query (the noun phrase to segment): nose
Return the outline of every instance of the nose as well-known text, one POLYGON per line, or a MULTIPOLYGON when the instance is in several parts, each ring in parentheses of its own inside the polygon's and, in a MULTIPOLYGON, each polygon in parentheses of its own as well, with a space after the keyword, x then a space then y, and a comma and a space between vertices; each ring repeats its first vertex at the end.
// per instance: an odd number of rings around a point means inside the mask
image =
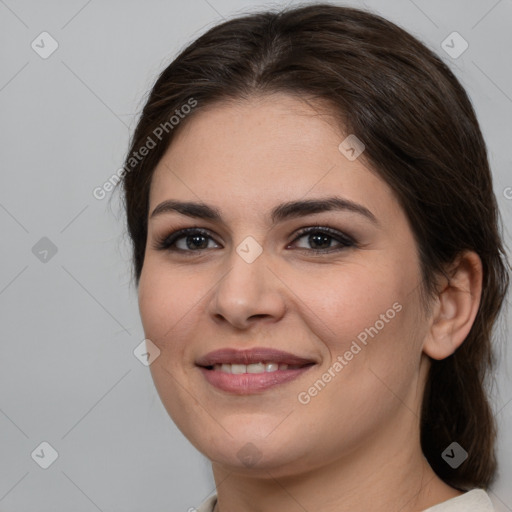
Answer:
POLYGON ((273 322, 277 321, 284 315, 286 308, 282 281, 277 277, 277 273, 271 267, 264 251, 252 262, 247 261, 234 250, 228 263, 229 267, 214 289, 210 310, 211 316, 216 323, 228 323, 239 329, 247 329, 256 322, 261 321, 273 322))

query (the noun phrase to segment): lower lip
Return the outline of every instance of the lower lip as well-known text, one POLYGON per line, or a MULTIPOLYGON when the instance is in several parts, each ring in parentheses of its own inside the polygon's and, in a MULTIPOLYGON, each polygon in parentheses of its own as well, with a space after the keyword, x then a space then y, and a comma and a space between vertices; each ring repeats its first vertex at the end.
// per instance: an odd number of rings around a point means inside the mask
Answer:
POLYGON ((239 374, 232 374, 220 371, 215 371, 200 367, 201 372, 209 383, 215 387, 224 391, 239 395, 243 395, 255 393, 266 390, 278 385, 294 380, 309 370, 314 364, 297 369, 287 370, 277 370, 273 372, 269 372, 254 374, 249 373, 239 374))

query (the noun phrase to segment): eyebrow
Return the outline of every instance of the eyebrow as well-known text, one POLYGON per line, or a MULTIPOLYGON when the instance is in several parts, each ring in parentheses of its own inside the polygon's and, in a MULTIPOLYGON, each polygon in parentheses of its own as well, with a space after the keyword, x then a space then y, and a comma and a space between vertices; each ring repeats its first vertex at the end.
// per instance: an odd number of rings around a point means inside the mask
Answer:
MULTIPOLYGON (((283 203, 274 208, 271 213, 271 220, 273 224, 289 219, 327 211, 348 211, 357 213, 365 217, 377 225, 379 224, 374 214, 366 207, 353 201, 343 198, 335 196, 325 198, 294 201, 283 203)), ((222 216, 220 211, 216 208, 200 202, 186 202, 175 200, 166 200, 155 207, 150 216, 151 219, 163 214, 171 212, 177 212, 183 215, 195 218, 222 222, 222 216)))

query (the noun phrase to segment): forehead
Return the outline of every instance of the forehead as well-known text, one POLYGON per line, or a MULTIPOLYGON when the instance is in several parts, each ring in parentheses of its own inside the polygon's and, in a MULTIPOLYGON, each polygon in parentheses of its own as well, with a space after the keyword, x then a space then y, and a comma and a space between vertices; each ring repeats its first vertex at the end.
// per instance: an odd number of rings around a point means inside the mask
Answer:
POLYGON ((394 210, 397 206, 394 196, 386 183, 359 158, 351 161, 339 149, 339 145, 347 136, 322 104, 310 104, 282 93, 241 101, 215 104, 197 112, 181 127, 154 172, 150 196, 150 212, 161 201, 172 198, 214 203, 222 209, 234 203, 248 208, 269 209, 275 204, 304 197, 335 194, 360 203, 372 205, 372 210, 394 210))

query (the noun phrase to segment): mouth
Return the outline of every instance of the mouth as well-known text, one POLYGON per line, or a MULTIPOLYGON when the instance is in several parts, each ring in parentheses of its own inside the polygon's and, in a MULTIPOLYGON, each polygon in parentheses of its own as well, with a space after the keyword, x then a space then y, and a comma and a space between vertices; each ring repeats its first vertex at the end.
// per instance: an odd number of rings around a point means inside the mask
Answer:
POLYGON ((276 362, 257 362, 259 363, 243 364, 225 363, 212 365, 204 367, 206 370, 219 371, 230 374, 253 374, 272 373, 277 371, 290 370, 296 370, 314 364, 313 362, 300 365, 294 365, 276 362))
POLYGON ((249 350, 222 349, 208 354, 200 358, 196 362, 207 382, 218 389, 231 394, 243 395, 261 392, 278 385, 288 382, 297 378, 317 363, 316 361, 285 352, 263 348, 257 348, 249 350))

